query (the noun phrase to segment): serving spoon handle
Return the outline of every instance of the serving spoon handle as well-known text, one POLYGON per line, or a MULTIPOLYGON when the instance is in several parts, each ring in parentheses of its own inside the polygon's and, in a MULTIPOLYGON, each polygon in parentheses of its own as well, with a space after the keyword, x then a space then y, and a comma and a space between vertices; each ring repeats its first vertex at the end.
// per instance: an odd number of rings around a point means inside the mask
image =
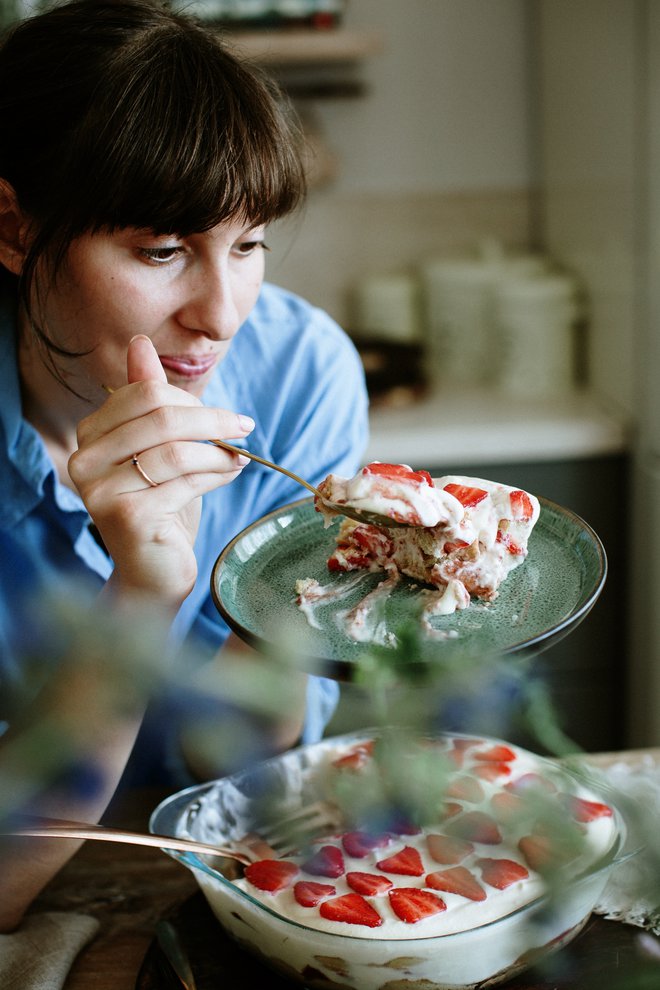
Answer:
POLYGON ((157 834, 138 832, 106 826, 55 819, 34 819, 0 834, 16 836, 74 838, 123 843, 192 852, 235 859, 244 865, 249 865, 255 857, 229 846, 218 846, 193 840, 157 834))

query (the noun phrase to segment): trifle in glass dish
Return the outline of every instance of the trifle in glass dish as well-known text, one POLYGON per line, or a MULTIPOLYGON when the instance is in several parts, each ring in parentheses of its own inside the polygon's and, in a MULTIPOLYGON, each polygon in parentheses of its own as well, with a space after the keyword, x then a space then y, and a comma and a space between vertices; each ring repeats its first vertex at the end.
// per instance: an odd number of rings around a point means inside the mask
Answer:
POLYGON ((240 871, 229 861, 184 853, 170 852, 192 870, 221 926, 243 947, 277 971, 308 988, 370 990, 454 990, 492 986, 521 971, 580 933, 622 853, 624 830, 621 817, 599 782, 505 741, 479 735, 439 734, 409 741, 396 732, 366 730, 304 746, 229 777, 183 791, 163 802, 152 815, 151 830, 221 844, 233 842, 320 800, 339 810, 340 825, 307 841, 286 856, 266 855, 240 871))

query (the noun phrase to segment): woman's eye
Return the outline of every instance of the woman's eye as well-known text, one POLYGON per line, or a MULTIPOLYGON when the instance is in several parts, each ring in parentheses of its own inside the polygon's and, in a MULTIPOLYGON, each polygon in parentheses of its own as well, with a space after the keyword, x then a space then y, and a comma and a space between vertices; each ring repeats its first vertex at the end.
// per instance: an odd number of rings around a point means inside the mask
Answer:
POLYGON ((266 251, 270 250, 263 241, 259 240, 240 242, 237 246, 239 253, 243 255, 247 255, 251 254, 256 250, 260 248, 266 251))
POLYGON ((156 264, 163 264, 171 261, 178 257, 183 249, 178 246, 165 246, 153 248, 140 248, 140 254, 148 260, 156 264))

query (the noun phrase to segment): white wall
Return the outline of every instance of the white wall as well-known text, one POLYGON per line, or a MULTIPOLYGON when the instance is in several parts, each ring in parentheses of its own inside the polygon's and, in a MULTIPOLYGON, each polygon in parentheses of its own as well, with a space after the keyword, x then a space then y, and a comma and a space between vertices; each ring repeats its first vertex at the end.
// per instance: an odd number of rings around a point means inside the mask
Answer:
POLYGON ((400 193, 404 191, 430 192, 527 186, 531 180, 527 137, 528 103, 526 0, 348 0, 346 26, 382 28, 386 39, 383 53, 367 61, 362 74, 371 92, 367 99, 319 105, 320 117, 345 164, 337 184, 337 191, 400 193))
POLYGON ((528 0, 348 0, 346 26, 382 29, 385 37, 384 52, 368 59, 358 72, 368 87, 364 98, 316 101, 313 109, 327 140, 340 159, 340 171, 333 183, 313 191, 304 215, 272 232, 268 277, 316 301, 342 322, 347 320, 347 291, 354 280, 367 273, 411 267, 430 254, 470 248, 483 236, 498 236, 515 247, 529 244, 532 221, 531 195, 535 180, 531 146, 528 0))
POLYGON ((640 188, 639 134, 643 102, 640 98, 640 36, 644 4, 634 0, 541 0, 539 10, 540 91, 543 205, 543 238, 548 247, 583 277, 591 304, 588 363, 590 384, 610 403, 629 415, 636 411, 635 349, 633 344, 637 299, 637 255, 640 247, 637 214, 640 188))

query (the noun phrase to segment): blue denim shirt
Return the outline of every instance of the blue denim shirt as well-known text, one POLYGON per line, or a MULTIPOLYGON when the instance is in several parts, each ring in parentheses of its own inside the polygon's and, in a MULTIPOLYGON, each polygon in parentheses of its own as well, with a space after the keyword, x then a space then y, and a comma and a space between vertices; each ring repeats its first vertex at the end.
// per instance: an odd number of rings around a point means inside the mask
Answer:
MULTIPOLYGON (((318 484, 330 471, 350 476, 357 469, 367 443, 367 400, 361 363, 349 338, 328 315, 285 290, 265 283, 253 311, 240 330, 202 398, 205 403, 251 416, 257 424, 248 441, 251 449, 318 484)), ((0 605, 0 728, 3 715, 3 688, 22 677, 22 658, 31 626, 23 605, 41 589, 66 579, 85 582, 100 589, 111 573, 113 563, 91 535, 87 511, 77 494, 60 483, 40 435, 22 418, 12 313, 0 312, 0 605)), ((267 512, 306 495, 300 486, 283 475, 251 462, 234 482, 205 495, 195 550, 198 563, 198 580, 173 621, 172 634, 177 642, 193 640, 215 650, 221 646, 229 632, 210 596, 211 571, 220 551, 240 530, 267 512)), ((324 678, 310 677, 303 742, 319 739, 338 699, 338 685, 324 678)))

